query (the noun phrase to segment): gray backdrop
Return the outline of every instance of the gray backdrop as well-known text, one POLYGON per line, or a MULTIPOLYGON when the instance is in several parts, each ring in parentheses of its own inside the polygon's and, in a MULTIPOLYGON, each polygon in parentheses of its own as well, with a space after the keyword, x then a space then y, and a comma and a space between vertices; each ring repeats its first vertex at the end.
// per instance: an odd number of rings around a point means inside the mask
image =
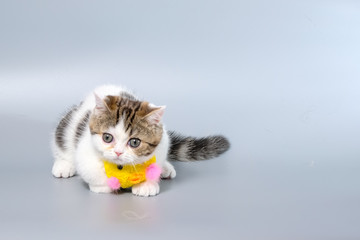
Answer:
POLYGON ((83 239, 119 239, 143 237, 147 239, 262 239, 267 240, 296 239, 360 239, 360 148, 359 70, 360 54, 360 1, 329 0, 273 1, 261 0, 206 0, 69 1, 12 1, 0 1, 0 144, 1 148, 0 169, 0 239, 70 239, 76 237, 83 239), (68 180, 53 178, 51 174, 52 158, 49 146, 49 140, 56 123, 69 106, 78 102, 95 87, 106 83, 122 84, 135 91, 139 96, 156 104, 168 106, 164 120, 168 128, 188 135, 201 136, 216 133, 226 134, 232 144, 231 150, 217 159, 195 163, 174 163, 178 174, 177 179, 161 182, 161 194, 151 198, 139 198, 127 193, 116 195, 92 194, 78 176, 68 180))

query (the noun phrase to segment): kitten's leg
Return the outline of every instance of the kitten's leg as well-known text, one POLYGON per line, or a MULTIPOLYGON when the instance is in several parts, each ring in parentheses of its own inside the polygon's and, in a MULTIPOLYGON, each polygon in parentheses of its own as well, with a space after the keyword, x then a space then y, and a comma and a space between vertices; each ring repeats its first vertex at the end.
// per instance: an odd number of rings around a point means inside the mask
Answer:
POLYGON ((53 144, 53 153, 55 160, 52 169, 52 173, 55 177, 60 178, 68 178, 74 176, 76 172, 75 167, 75 166, 72 154, 71 154, 65 150, 60 149, 56 144, 53 144))
POLYGON ((89 185, 89 189, 93 192, 98 193, 108 193, 112 192, 112 189, 108 186, 107 181, 107 177, 105 173, 104 167, 102 163, 98 163, 100 164, 92 164, 92 166, 86 166, 86 169, 82 169, 80 166, 79 173, 81 173, 82 179, 89 185))
POLYGON ((167 160, 168 156, 169 145, 170 143, 169 137, 166 130, 164 128, 163 136, 161 141, 156 150, 154 154, 155 154, 157 160, 157 164, 162 167, 160 168, 162 169, 161 178, 175 178, 176 174, 176 172, 172 164, 167 160))
MULTIPOLYGON (((159 194, 160 189, 159 184, 157 181, 151 181, 147 180, 147 181, 137 184, 132 187, 132 193, 135 195, 147 197, 150 196, 154 196, 158 194, 159 194)), ((158 163, 162 165, 161 166, 162 171, 161 176, 163 178, 173 178, 176 176, 176 172, 174 168, 166 159, 158 158, 157 157, 158 163)))
POLYGON ((84 141, 79 144, 76 154, 76 167, 79 174, 82 178, 88 184, 91 191, 97 193, 109 193, 113 190, 108 186, 107 181, 107 177, 105 173, 104 164, 101 160, 98 155, 91 146, 88 142, 84 141))
POLYGON ((166 160, 165 160, 162 165, 162 169, 161 178, 163 178, 172 179, 176 177, 176 172, 172 164, 166 160))
POLYGON ((113 190, 107 185, 90 185, 89 183, 89 188, 92 192, 97 193, 111 193, 113 190))
POLYGON ((154 196, 158 194, 160 190, 159 183, 158 184, 160 177, 161 171, 162 171, 159 165, 159 162, 157 162, 158 164, 157 164, 153 167, 149 166, 146 170, 146 181, 135 185, 132 188, 132 192, 134 195, 147 197, 150 196, 154 196))
POLYGON ((159 184, 157 181, 147 181, 140 183, 133 186, 132 188, 132 192, 134 195, 146 197, 150 196, 154 196, 158 194, 159 194, 160 189, 159 184))
POLYGON ((107 176, 106 176, 103 163, 97 159, 93 159, 89 156, 85 159, 92 162, 91 164, 87 164, 86 166, 82 165, 82 166, 79 165, 78 171, 84 181, 89 184, 89 188, 92 192, 99 193, 108 193, 112 192, 112 189, 108 186, 107 181, 107 176))

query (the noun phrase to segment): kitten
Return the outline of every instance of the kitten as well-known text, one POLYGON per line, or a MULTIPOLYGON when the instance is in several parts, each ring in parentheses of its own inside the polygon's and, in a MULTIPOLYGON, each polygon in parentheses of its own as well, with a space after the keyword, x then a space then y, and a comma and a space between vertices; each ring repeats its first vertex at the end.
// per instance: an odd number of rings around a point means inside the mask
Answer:
MULTIPOLYGON (((138 100, 133 94, 121 87, 106 85, 95 89, 80 105, 72 107, 59 123, 55 132, 52 147, 55 160, 51 173, 56 177, 68 178, 78 173, 89 186, 90 190, 97 193, 108 193, 113 190, 107 185, 107 177, 105 173, 103 159, 121 166, 142 163, 155 155, 157 164, 162 169, 161 178, 173 178, 177 175, 174 166, 167 160, 192 161, 213 158, 226 151, 230 146, 228 140, 221 136, 214 136, 198 139, 190 137, 185 137, 166 130, 162 123, 165 106, 158 107, 147 102, 138 100)), ((132 186, 132 193, 141 196, 152 196, 159 194, 159 185, 157 181, 147 181, 132 186)))

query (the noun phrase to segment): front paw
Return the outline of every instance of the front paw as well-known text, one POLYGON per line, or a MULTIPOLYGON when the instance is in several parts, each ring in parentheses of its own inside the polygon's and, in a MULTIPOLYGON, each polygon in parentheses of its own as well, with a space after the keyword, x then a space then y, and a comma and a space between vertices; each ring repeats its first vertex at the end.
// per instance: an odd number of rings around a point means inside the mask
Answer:
POLYGON ((151 181, 147 181, 133 186, 132 188, 132 192, 134 195, 146 197, 150 196, 154 196, 158 194, 159 194, 159 189, 160 191, 159 185, 157 182, 151 181))
POLYGON ((58 160, 59 161, 55 161, 53 166, 52 171, 53 176, 57 177, 58 178, 68 178, 74 176, 76 171, 75 170, 75 166, 72 164, 66 161, 62 161, 58 160))
POLYGON ((95 193, 111 193, 112 191, 112 190, 109 186, 105 185, 89 185, 90 190, 95 193))
POLYGON ((173 165, 168 162, 165 162, 162 168, 161 178, 166 179, 172 179, 176 177, 176 172, 173 166, 173 165))

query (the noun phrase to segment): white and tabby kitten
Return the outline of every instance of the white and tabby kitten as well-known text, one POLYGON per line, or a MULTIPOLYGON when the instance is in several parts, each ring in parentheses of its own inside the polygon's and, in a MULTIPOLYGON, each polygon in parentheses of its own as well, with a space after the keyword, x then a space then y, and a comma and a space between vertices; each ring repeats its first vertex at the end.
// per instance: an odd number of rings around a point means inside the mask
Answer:
MULTIPOLYGON (((55 161, 51 173, 56 177, 68 178, 78 173, 89 186, 90 190, 97 193, 108 193, 113 190, 107 185, 107 178, 104 168, 103 159, 121 166, 130 164, 132 165, 142 163, 155 155, 158 165, 162 168, 161 178, 173 178, 177 175, 175 169, 167 160, 191 161, 207 159, 215 157, 229 149, 229 144, 228 140, 221 136, 214 136, 198 139, 190 137, 185 137, 166 130, 162 123, 162 118, 165 107, 158 107, 147 102, 139 100, 129 92, 118 86, 105 85, 96 89, 79 105, 73 107, 61 120, 56 129, 52 146, 55 161)), ((155 181, 145 181, 132 187, 133 194, 141 196, 152 196, 159 193, 159 184, 155 181)))

